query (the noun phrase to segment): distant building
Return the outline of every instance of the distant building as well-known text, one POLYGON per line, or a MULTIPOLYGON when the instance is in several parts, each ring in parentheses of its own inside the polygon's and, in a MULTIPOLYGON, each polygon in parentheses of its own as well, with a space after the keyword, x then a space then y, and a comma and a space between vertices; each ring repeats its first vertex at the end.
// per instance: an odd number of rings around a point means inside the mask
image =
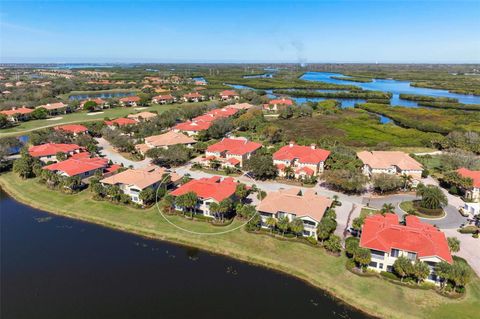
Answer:
POLYGON ((219 161, 223 167, 243 167, 243 163, 251 157, 256 151, 262 147, 262 144, 253 142, 243 139, 224 138, 219 142, 211 145, 206 149, 204 162, 215 160, 219 161))
POLYGON ((289 99, 283 98, 279 99, 276 99, 270 100, 268 104, 264 105, 264 109, 272 111, 278 111, 283 107, 293 106, 293 101, 289 99))
POLYGON ((117 118, 117 119, 106 121, 105 122, 105 123, 109 128, 114 129, 118 126, 120 126, 133 125, 138 123, 136 120, 128 118, 117 118))
POLYGON ((38 106, 35 108, 45 108, 50 116, 61 114, 66 114, 68 105, 67 105, 62 102, 59 102, 55 103, 50 103, 43 105, 38 106))
POLYGON ((83 148, 76 144, 63 144, 51 143, 48 143, 35 146, 31 146, 28 151, 31 156, 39 159, 44 162, 57 161, 56 154, 59 153, 64 153, 68 155, 72 155, 79 152, 83 151, 83 148))
POLYGON ((133 106, 135 107, 140 102, 141 98, 137 96, 127 96, 129 97, 124 97, 119 99, 119 102, 121 106, 133 106))
POLYGON ((173 96, 169 94, 165 94, 167 95, 158 95, 153 97, 152 99, 152 103, 159 104, 165 104, 174 103, 176 100, 177 99, 173 96))
POLYGON ((83 157, 75 158, 73 157, 66 160, 45 166, 41 169, 49 170, 63 176, 68 177, 74 177, 78 176, 82 179, 87 178, 93 176, 96 172, 100 172, 102 174, 112 174, 121 167, 118 165, 109 165, 109 160, 105 158, 101 158, 95 157, 92 158, 88 157, 83 157))
POLYGON ((77 124, 65 124, 67 125, 63 125, 55 127, 55 130, 73 134, 75 136, 88 133, 88 129, 86 126, 77 124))
POLYGON ((273 218, 277 220, 286 217, 290 222, 296 218, 302 220, 304 228, 303 232, 303 236, 317 238, 317 228, 327 209, 332 206, 333 201, 327 197, 318 195, 314 190, 309 190, 303 191, 297 188, 285 190, 282 189, 278 191, 269 193, 256 208, 261 217, 262 227, 268 228, 267 222, 268 218, 273 218))
POLYGON ((197 102, 202 101, 206 98, 205 97, 197 92, 193 92, 193 93, 184 94, 183 96, 183 100, 186 102, 197 102))
POLYGON ((453 263, 447 240, 444 234, 432 225, 421 222, 418 217, 411 215, 406 216, 406 225, 399 224, 397 215, 389 213, 384 216, 380 214, 373 215, 366 218, 363 226, 359 246, 371 250, 371 261, 368 268, 380 272, 382 271, 393 272, 393 265, 398 257, 403 256, 409 259, 412 263, 417 260, 425 262, 430 268, 430 274, 427 280, 435 283, 439 283, 439 279, 434 271, 435 265, 442 261, 449 263, 453 263))
POLYGON ((238 93, 232 90, 224 90, 219 93, 220 99, 224 101, 235 99, 239 99, 240 97, 238 93))
POLYGON ((418 180, 421 179, 423 169, 422 165, 407 154, 399 151, 363 151, 357 153, 357 157, 363 162, 363 166, 362 170, 365 175, 370 176, 381 173, 400 175, 404 174, 409 175, 418 180))
POLYGON ((80 106, 80 108, 84 109, 83 108, 86 102, 92 101, 96 103, 95 110, 100 110, 105 108, 108 107, 108 103, 104 100, 100 98, 95 98, 93 99, 89 99, 81 101, 80 106))
MULTIPOLYGON (((192 180, 176 189, 169 194, 176 197, 192 192, 196 194, 198 198, 197 204, 194 209, 196 213, 200 213, 206 216, 214 217, 210 210, 210 205, 212 202, 219 203, 226 199, 230 199, 234 200, 235 191, 238 184, 233 178, 229 177, 223 179, 219 176, 215 176, 208 178, 203 178, 196 180, 192 180)), ((182 210, 182 207, 176 206, 176 210, 182 210)))
POLYGON ((30 115, 33 111, 33 109, 27 108, 23 106, 19 108, 13 108, 9 110, 6 110, 0 111, 0 114, 2 114, 6 116, 8 121, 12 122, 25 121, 30 119, 30 115))
POLYGON ((173 131, 168 132, 163 134, 147 137, 145 139, 145 143, 136 145, 135 147, 140 153, 145 154, 149 149, 154 148, 161 148, 166 149, 170 146, 179 144, 184 145, 190 148, 196 143, 196 140, 191 137, 181 133, 173 131))
POLYGON ((465 197, 470 200, 477 202, 480 202, 480 171, 473 171, 466 168, 461 168, 457 170, 457 171, 460 176, 464 178, 469 178, 472 180, 473 184, 471 188, 465 190, 465 197))
POLYGON ((294 144, 294 142, 290 142, 289 144, 281 148, 273 154, 273 161, 278 170, 278 175, 283 177, 287 175, 286 172, 287 167, 291 167, 294 171, 295 178, 301 178, 317 176, 323 172, 325 162, 330 154, 330 151, 318 148, 313 144, 310 146, 302 146, 294 144))

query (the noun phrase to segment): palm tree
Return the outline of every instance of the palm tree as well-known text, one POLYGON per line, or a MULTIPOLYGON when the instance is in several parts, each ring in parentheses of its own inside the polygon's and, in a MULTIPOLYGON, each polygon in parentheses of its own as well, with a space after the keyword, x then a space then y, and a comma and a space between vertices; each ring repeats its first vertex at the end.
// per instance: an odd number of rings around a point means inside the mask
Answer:
POLYGON ((417 284, 418 284, 426 278, 427 278, 430 273, 430 269, 429 267, 426 263, 419 260, 417 260, 413 265, 412 273, 417 279, 417 284))
POLYGON ((270 217, 268 217, 266 221, 267 226, 270 228, 272 233, 273 233, 273 231, 277 223, 277 220, 272 216, 270 217))
POLYGON ((436 264, 435 268, 435 272, 437 276, 438 276, 442 279, 441 283, 442 291, 446 286, 446 284, 449 279, 450 279, 451 271, 452 266, 448 263, 444 261, 440 261, 442 262, 436 264))
POLYGON ((431 209, 438 209, 448 204, 447 198, 440 188, 436 186, 432 185, 423 186, 418 188, 416 194, 422 198, 420 202, 420 206, 424 208, 431 209))
POLYGON ((284 235, 287 230, 289 225, 289 221, 287 217, 283 217, 279 219, 277 223, 277 227, 282 231, 282 235, 284 235))
POLYGON ((413 271, 413 267, 411 262, 408 258, 404 256, 400 256, 395 261, 393 265, 393 267, 395 271, 401 278, 401 282, 403 282, 403 280, 406 276, 410 275, 413 271))
POLYGON ((193 219, 194 209, 197 204, 198 198, 198 197, 196 193, 192 192, 189 192, 181 196, 185 196, 185 202, 186 208, 190 210, 191 212, 191 216, 193 219))
POLYGON ((387 213, 393 213, 395 208, 393 204, 391 203, 384 203, 381 210, 382 215, 385 215, 387 213))
POLYGON ((294 218, 290 224, 290 228, 295 234, 297 238, 299 233, 300 234, 303 233, 304 227, 303 221, 301 219, 297 218, 294 218))
POLYGON ((449 237, 447 238, 449 249, 450 247, 450 251, 454 253, 458 252, 460 249, 460 242, 458 238, 454 237, 449 237))
POLYGON ((286 166, 284 170, 285 177, 288 179, 289 179, 293 178, 295 173, 293 167, 291 166, 286 166))
POLYGON ((215 202, 212 202, 209 207, 210 213, 215 216, 216 219, 219 212, 219 204, 215 202))
POLYGON ((354 255, 354 260, 359 264, 363 272, 363 270, 371 261, 371 252, 369 249, 360 247, 361 248, 356 249, 354 255))
POLYGON ((412 176, 405 173, 404 173, 400 176, 404 184, 404 190, 405 192, 407 188, 407 184, 408 185, 412 182, 413 178, 412 176))

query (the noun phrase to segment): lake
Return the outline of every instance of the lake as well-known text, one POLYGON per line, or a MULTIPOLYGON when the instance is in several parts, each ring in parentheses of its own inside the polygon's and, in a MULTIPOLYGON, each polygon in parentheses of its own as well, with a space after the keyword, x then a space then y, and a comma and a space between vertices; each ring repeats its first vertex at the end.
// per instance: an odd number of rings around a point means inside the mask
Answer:
POLYGON ((133 92, 111 92, 109 93, 103 93, 85 94, 71 95, 69 96, 69 100, 82 100, 98 98, 113 98, 129 96, 135 95, 135 93, 133 92))
POLYGON ((57 318, 210 318, 285 318, 289 317, 308 318, 344 318, 359 319, 367 316, 345 305, 338 303, 327 294, 296 279, 280 273, 195 249, 147 239, 95 225, 48 214, 16 202, 0 190, 1 305, 0 314, 1 319, 20 318, 52 319, 57 318))
POLYGON ((389 92, 393 94, 391 101, 391 105, 400 105, 410 107, 414 107, 418 105, 415 102, 403 100, 399 98, 399 94, 413 94, 437 97, 445 97, 456 98, 459 102, 467 104, 480 104, 480 96, 452 93, 446 90, 431 89, 427 88, 412 87, 408 81, 403 81, 380 79, 374 79, 372 82, 362 83, 342 80, 330 78, 333 76, 344 76, 343 74, 326 72, 306 72, 300 79, 311 81, 318 81, 335 84, 352 85, 358 86, 365 90, 371 90, 389 92))

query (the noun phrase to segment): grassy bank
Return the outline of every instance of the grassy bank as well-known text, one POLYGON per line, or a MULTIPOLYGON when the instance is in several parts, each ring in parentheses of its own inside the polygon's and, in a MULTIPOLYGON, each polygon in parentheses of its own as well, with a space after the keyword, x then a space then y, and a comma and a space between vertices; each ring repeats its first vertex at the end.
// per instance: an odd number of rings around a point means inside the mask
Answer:
MULTIPOLYGON (((325 289, 344 301, 369 313, 383 317, 392 318, 475 318, 480 311, 480 281, 476 277, 467 288, 467 295, 460 300, 447 299, 430 290, 412 289, 391 284, 382 279, 360 277, 345 270, 345 257, 332 257, 321 249, 294 242, 278 240, 269 236, 248 234, 243 229, 219 236, 204 236, 181 232, 166 223, 155 208, 142 210, 121 206, 115 206, 110 203, 93 201, 88 191, 71 196, 47 189, 33 180, 22 180, 12 173, 0 175, 0 186, 16 199, 39 209, 141 235, 196 247, 275 269, 293 275, 306 281, 315 286, 325 289)), ((215 231, 219 229, 206 223, 187 221, 181 217, 171 216, 172 220, 194 231, 215 231)))

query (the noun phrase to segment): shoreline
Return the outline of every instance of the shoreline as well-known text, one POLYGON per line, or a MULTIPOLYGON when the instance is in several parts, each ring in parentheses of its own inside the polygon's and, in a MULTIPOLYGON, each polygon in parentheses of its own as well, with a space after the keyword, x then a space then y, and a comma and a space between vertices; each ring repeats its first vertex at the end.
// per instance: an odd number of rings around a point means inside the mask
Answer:
POLYGON ((213 248, 207 245, 203 245, 186 240, 161 235, 154 233, 149 233, 122 226, 119 224, 72 213, 66 213, 59 211, 53 211, 45 209, 42 205, 37 205, 18 198, 17 194, 13 191, 0 179, 0 189, 6 193, 14 200, 22 204, 49 214, 89 223, 112 230, 134 235, 151 240, 164 241, 173 244, 185 247, 189 247, 199 249, 206 252, 234 259, 258 267, 262 267, 266 269, 280 273, 285 276, 289 276, 299 280, 312 287, 326 293, 335 299, 335 302, 344 305, 369 316, 373 318, 383 318, 378 314, 369 312, 346 301, 333 292, 317 283, 314 279, 299 273, 293 274, 291 269, 288 269, 280 265, 266 262, 259 259, 253 258, 239 254, 220 250, 213 248))
MULTIPOLYGON (((313 287, 328 294, 338 302, 370 316, 381 318, 412 318, 425 317, 425 312, 429 309, 421 308, 422 312, 404 312, 396 310, 390 306, 375 302, 372 296, 365 296, 355 293, 355 289, 347 289, 352 285, 362 284, 374 290, 380 286, 381 294, 389 295, 387 290, 399 292, 397 288, 379 278, 370 278, 366 281, 362 278, 349 278, 341 257, 337 257, 333 260, 327 260, 328 263, 336 263, 338 267, 329 269, 315 263, 315 268, 325 269, 321 272, 314 272, 310 275, 308 269, 310 265, 298 267, 297 260, 288 261, 289 254, 278 256, 277 251, 273 258, 267 255, 255 254, 249 251, 247 246, 244 251, 234 245, 230 250, 226 244, 221 242, 226 249, 207 241, 203 236, 188 236, 181 233, 160 233, 161 229, 146 230, 140 226, 114 221, 115 217, 107 218, 79 213, 62 206, 53 206, 31 198, 19 190, 30 185, 23 185, 17 177, 10 173, 6 178, 0 178, 0 186, 10 197, 20 203, 51 214, 88 222, 111 229, 128 233, 155 240, 160 240, 179 245, 198 248, 205 251, 235 259, 254 265, 259 266, 294 277, 313 287), (342 281, 348 285, 346 290, 344 285, 334 286, 336 276, 340 276, 342 281)), ((466 302, 473 300, 476 305, 478 290, 478 281, 468 289, 471 295, 466 302)), ((401 288, 401 293, 407 295, 405 302, 410 302, 416 293, 407 288, 401 288)), ((456 301, 441 298, 434 303, 441 306, 453 306, 456 301)), ((57 192, 58 197, 74 196, 76 195, 63 195, 57 191, 45 190, 46 195, 54 196, 57 192)), ((265 238, 253 244, 271 243, 269 239, 265 238)), ((319 251, 318 258, 328 259, 323 251, 319 251)), ((420 298, 431 298, 428 292, 422 292, 420 298)), ((36 180, 24 182, 31 182, 33 186, 39 188, 36 180)), ((273 244, 281 246, 285 245, 274 239, 273 244)), ((298 249, 297 242, 289 248, 298 249)), ((99 203, 93 202, 87 204, 91 206, 99 203)), ((123 206, 118 206, 119 212, 123 206)), ((152 214, 151 211, 144 214, 152 214)), ((282 247, 285 251, 288 247, 282 247)), ((256 250, 260 246, 256 245, 256 250)))

